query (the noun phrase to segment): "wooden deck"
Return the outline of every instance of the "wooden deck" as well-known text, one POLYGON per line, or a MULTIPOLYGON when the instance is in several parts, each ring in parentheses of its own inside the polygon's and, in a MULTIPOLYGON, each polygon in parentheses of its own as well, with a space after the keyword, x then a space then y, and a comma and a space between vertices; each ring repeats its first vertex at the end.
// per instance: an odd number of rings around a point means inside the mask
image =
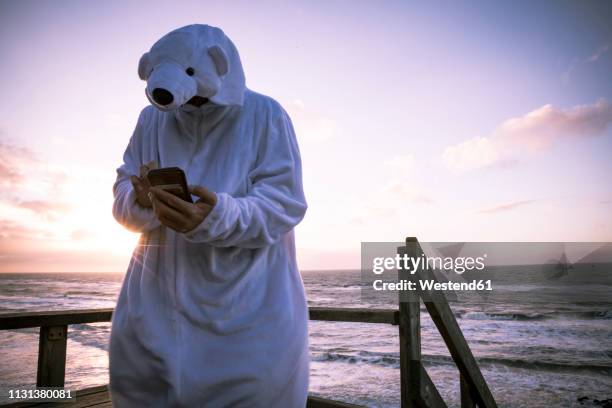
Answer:
MULTIPOLYGON (((71 408, 87 408, 91 407, 98 408, 111 408, 112 404, 107 385, 104 385, 80 390, 76 392, 76 400, 73 402, 48 402, 46 403, 18 402, 6 405, 2 405, 2 407, 9 408, 41 407, 48 408, 65 408, 68 406, 71 408)), ((361 408, 361 406, 326 399, 313 396, 309 396, 307 404, 307 408, 361 408)))

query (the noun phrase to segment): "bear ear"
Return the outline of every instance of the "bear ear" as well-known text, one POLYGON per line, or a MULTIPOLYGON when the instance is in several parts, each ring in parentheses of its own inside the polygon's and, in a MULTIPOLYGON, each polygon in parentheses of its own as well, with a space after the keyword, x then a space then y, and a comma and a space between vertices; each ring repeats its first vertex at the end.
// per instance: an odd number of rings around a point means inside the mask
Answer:
POLYGON ((148 52, 144 54, 141 56, 138 67, 138 74, 141 80, 146 80, 147 78, 148 69, 149 63, 149 54, 148 52))
POLYGON ((219 76, 224 76, 229 70, 229 62, 227 56, 221 47, 217 45, 214 45, 208 48, 208 54, 212 59, 216 67, 217 72, 219 76))

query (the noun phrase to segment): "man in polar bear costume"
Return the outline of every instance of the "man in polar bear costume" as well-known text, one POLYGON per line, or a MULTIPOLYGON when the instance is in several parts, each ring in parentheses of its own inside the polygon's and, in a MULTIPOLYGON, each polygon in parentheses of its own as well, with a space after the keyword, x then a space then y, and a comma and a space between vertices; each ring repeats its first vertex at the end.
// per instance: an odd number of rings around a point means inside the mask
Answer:
POLYGON ((275 100, 247 89, 238 51, 220 29, 204 25, 190 25, 165 34, 140 60, 138 71, 140 78, 147 81, 146 94, 151 102, 141 113, 126 150, 113 189, 115 218, 128 229, 142 233, 126 273, 113 317, 110 346, 110 390, 114 407, 305 407, 307 395, 309 362, 307 329, 308 313, 303 284, 296 265, 293 227, 302 220, 307 207, 302 187, 300 154, 289 116, 275 100), (180 166, 185 172, 195 204, 189 203, 146 183, 147 168, 180 166))

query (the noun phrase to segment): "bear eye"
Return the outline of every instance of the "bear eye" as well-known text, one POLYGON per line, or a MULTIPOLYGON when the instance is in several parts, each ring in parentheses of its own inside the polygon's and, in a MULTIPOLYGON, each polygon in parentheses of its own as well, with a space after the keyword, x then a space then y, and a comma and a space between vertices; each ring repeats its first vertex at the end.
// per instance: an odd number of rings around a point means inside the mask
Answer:
POLYGON ((188 67, 185 72, 186 72, 187 75, 192 76, 193 76, 195 72, 193 67, 188 67))

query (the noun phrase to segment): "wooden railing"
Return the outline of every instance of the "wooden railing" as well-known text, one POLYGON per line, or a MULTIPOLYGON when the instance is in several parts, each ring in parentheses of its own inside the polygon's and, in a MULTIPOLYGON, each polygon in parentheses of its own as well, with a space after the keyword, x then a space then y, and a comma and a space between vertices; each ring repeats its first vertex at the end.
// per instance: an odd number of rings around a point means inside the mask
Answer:
MULTIPOLYGON (((422 300, 433 321, 441 334, 460 373, 461 408, 471 407, 494 408, 496 404, 476 361, 461 331, 446 299, 440 292, 432 291, 407 292, 405 299, 400 300, 398 310, 386 309, 333 308, 321 307, 309 307, 310 320, 389 324, 399 326, 400 358, 401 407, 447 407, 424 367, 421 360, 420 315, 420 300, 422 300)), ((36 387, 63 387, 65 378, 66 352, 68 326, 74 324, 105 322, 111 322, 113 308, 101 309, 14 313, 0 315, 0 330, 7 330, 40 327, 37 378, 36 387)), ((356 405, 310 396, 307 403, 310 408, 356 407, 356 405)), ((399 253, 419 256, 423 252, 415 238, 407 238, 405 247, 398 248, 399 253)), ((399 279, 436 279, 430 271, 419 271, 412 276, 407 271, 399 270, 399 279)))
MULTIPOLYGON (((446 406, 437 392, 429 389, 435 389, 422 365, 421 358, 420 315, 420 302, 422 301, 432 320, 438 329, 460 373, 461 408, 473 407, 492 408, 497 406, 489 388, 471 351, 443 292, 432 290, 421 290, 419 285, 415 285, 418 290, 404 292, 400 297, 399 309, 400 323, 400 358, 402 407, 431 407, 446 406)), ((419 269, 413 274, 405 270, 398 270, 400 280, 404 279, 409 281, 428 280, 438 281, 431 269, 419 269)), ((398 248, 398 254, 418 258, 424 254, 416 238, 406 238, 406 246, 398 248)))

